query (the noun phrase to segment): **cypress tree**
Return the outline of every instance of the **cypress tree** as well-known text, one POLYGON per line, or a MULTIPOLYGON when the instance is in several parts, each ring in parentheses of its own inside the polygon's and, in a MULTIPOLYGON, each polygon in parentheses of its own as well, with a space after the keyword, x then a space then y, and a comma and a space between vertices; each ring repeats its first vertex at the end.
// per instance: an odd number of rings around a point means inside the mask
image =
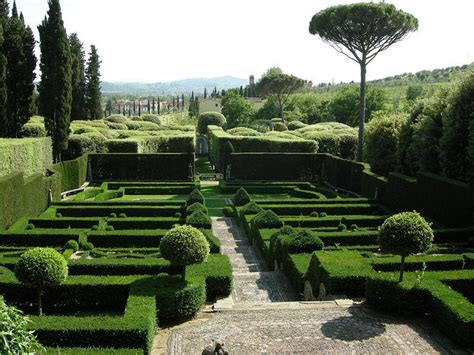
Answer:
POLYGON ((181 104, 181 111, 182 111, 184 110, 184 106, 185 102, 184 94, 181 95, 181 101, 182 99, 181 104))
POLYGON ((138 115, 141 116, 141 101, 139 98, 138 103, 138 115))
POLYGON ((149 97, 147 100, 147 107, 148 113, 151 113, 151 102, 149 97))
POLYGON ((71 119, 87 119, 87 112, 85 96, 86 87, 85 68, 85 54, 83 49, 83 45, 75 32, 69 36, 69 41, 71 49, 72 63, 72 96, 71 119))
POLYGON ((172 100, 172 112, 174 112, 175 106, 175 98, 173 95, 172 100))
POLYGON ((39 89, 41 110, 45 117, 45 127, 53 142, 53 155, 56 162, 61 161, 61 154, 67 147, 69 131, 72 96, 72 86, 71 81, 72 77, 71 58, 70 46, 64 25, 59 0, 48 0, 49 9, 47 15, 43 21, 38 27, 40 38, 41 57, 40 68, 42 75, 42 79, 39 89))
POLYGON ((205 87, 204 92, 204 99, 208 98, 207 97, 207 90, 205 87))
POLYGON ((195 97, 194 110, 194 116, 197 117, 199 116, 200 109, 199 106, 199 101, 198 97, 195 97))
POLYGON ((153 114, 157 113, 156 112, 156 106, 155 97, 153 97, 152 105, 153 109, 153 114))
POLYGON ((190 97, 191 102, 194 101, 194 91, 192 91, 191 98, 190 97))
POLYGON ((4 44, 3 48, 6 59, 6 89, 8 93, 6 103, 6 118, 4 121, 4 135, 8 137, 19 137, 22 127, 29 119, 32 113, 34 84, 36 63, 36 58, 34 54, 35 40, 32 32, 30 28, 25 26, 23 16, 18 14, 15 1, 12 10, 12 17, 7 21, 6 30, 4 36, 4 44))
POLYGON ((160 103, 160 99, 158 96, 157 101, 157 113, 159 116, 160 112, 160 108, 161 110, 160 103))
MULTIPOLYGON (((3 23, 3 19, 0 17, 0 137, 5 135, 6 131, 6 110, 7 96, 6 73, 6 66, 7 64, 3 49, 4 39, 3 23)), ((4 5, 0 3, 1 7, 0 8, 1 12, 4 5)), ((2 12, 0 15, 2 17, 2 12)))
POLYGON ((133 113, 135 116, 136 109, 135 100, 133 100, 133 113))
POLYGON ((86 104, 90 119, 98 119, 102 118, 102 114, 100 84, 100 66, 101 62, 95 46, 91 44, 91 49, 89 55, 86 72, 86 104))
POLYGON ((244 93, 243 88, 241 85, 239 91, 240 96, 244 96, 244 93))

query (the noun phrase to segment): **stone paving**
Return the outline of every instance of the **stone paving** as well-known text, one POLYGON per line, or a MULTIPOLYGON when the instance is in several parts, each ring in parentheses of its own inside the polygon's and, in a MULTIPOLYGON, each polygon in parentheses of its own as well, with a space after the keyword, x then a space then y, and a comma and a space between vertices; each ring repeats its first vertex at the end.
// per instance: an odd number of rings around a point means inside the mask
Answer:
POLYGON ((280 302, 293 301, 297 299, 292 287, 284 274, 280 271, 269 271, 260 252, 257 247, 250 245, 248 239, 232 218, 219 217, 213 219, 213 233, 221 240, 222 250, 223 254, 228 255, 233 269, 234 282, 232 296, 233 303, 253 303, 280 302))
POLYGON ((258 249, 250 245, 246 237, 231 218, 213 218, 213 232, 221 241, 223 253, 229 256, 234 272, 234 291, 228 299, 216 303, 217 313, 203 313, 195 320, 177 327, 165 330, 162 336, 162 346, 152 353, 165 353, 170 355, 199 354, 214 341, 226 344, 224 348, 232 354, 402 354, 469 353, 455 345, 426 323, 419 321, 408 321, 389 314, 381 313, 348 300, 341 300, 321 302, 289 302, 297 299, 284 274, 268 270, 258 249))

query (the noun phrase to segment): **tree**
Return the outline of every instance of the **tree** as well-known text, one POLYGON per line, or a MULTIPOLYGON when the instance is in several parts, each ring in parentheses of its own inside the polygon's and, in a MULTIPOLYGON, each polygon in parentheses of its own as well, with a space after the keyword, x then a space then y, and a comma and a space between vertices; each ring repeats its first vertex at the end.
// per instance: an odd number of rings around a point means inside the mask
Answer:
POLYGON ((182 278, 185 279, 186 266, 199 263, 205 262, 209 254, 210 247, 206 238, 202 232, 191 226, 185 225, 183 226, 176 226, 167 232, 160 242, 160 250, 162 257, 170 261, 174 265, 182 267, 182 278))
POLYGON ((181 111, 182 111, 184 110, 185 98, 183 93, 181 96, 181 111))
POLYGON ((22 14, 19 17, 15 2, 12 9, 12 15, 8 21, 6 27, 4 34, 5 38, 3 47, 6 58, 7 98, 6 105, 5 136, 10 137, 19 137, 20 135, 22 126, 28 121, 32 113, 34 84, 36 63, 36 58, 34 54, 35 40, 31 28, 25 26, 22 14))
POLYGON ((207 90, 205 87, 204 92, 204 99, 207 99, 207 90))
POLYGON ((85 55, 82 43, 75 32, 69 36, 69 41, 71 49, 72 65, 72 95, 71 116, 71 120, 78 119, 86 119, 88 115, 87 113, 86 100, 86 91, 85 62, 85 55))
POLYGON ((27 251, 20 257, 15 267, 15 274, 19 281, 29 287, 35 288, 37 291, 38 303, 38 315, 42 316, 42 296, 45 287, 55 287, 62 283, 66 280, 68 273, 68 268, 66 260, 60 253, 53 249, 49 248, 35 248, 27 251))
MULTIPOLYGON (((6 131, 6 124, 7 126, 6 117, 7 90, 6 79, 6 68, 7 64, 3 49, 0 52, 0 136, 3 136, 6 131)), ((3 47, 4 39, 3 27, 0 22, 0 49, 4 48, 3 47)))
POLYGON ((426 252, 431 246, 433 238, 433 232, 429 223, 418 213, 414 212, 402 212, 387 218, 380 228, 378 242, 382 251, 402 256, 401 258, 399 282, 403 281, 405 258, 410 255, 426 252))
POLYGON ((160 105, 160 99, 158 96, 157 101, 157 113, 159 116, 160 112, 160 108, 161 110, 160 105))
POLYGON ((100 66, 101 62, 95 46, 91 44, 91 49, 89 55, 86 72, 86 104, 90 119, 98 119, 102 118, 101 96, 100 77, 100 66))
POLYGON ((226 117, 228 117, 227 124, 228 122, 228 128, 232 128, 250 123, 251 119, 254 114, 254 110, 252 104, 249 102, 235 90, 228 90, 224 96, 221 103, 222 107, 222 114, 226 117))
POLYGON ((112 99, 108 99, 106 103, 106 109, 105 109, 107 114, 110 116, 112 114, 113 104, 112 99))
POLYGON ((363 153, 363 139, 366 114, 365 98, 367 65, 381 52, 385 50, 395 43, 403 39, 410 32, 418 29, 418 21, 413 15, 396 9, 395 5, 383 3, 358 3, 333 6, 321 11, 313 16, 309 28, 309 32, 314 35, 319 35, 323 41, 327 42, 335 49, 360 65, 361 74, 359 112, 359 140, 357 152, 357 160, 362 161, 363 153))
POLYGON ((45 117, 45 127, 53 142, 53 155, 56 162, 61 161, 61 154, 63 150, 67 149, 67 140, 69 133, 70 119, 72 96, 72 70, 71 66, 72 62, 69 43, 66 31, 64 27, 59 0, 48 0, 49 7, 48 15, 38 27, 40 38, 41 57, 40 68, 42 75, 42 79, 39 88, 41 111, 45 117))
POLYGON ((256 88, 257 92, 261 97, 265 97, 269 96, 275 98, 278 108, 280 118, 284 119, 284 107, 290 96, 292 94, 301 89, 304 85, 304 81, 301 79, 294 76, 281 73, 275 73, 269 70, 256 84, 256 88))
MULTIPOLYGON (((330 102, 329 105, 329 115, 332 115, 336 121, 352 126, 357 126, 359 122, 359 115, 358 108, 360 105, 360 98, 359 91, 356 85, 348 85, 337 92, 330 102)), ((369 122, 372 118, 374 112, 383 110, 385 105, 385 92, 383 88, 372 86, 366 86, 365 107, 365 114, 366 116, 365 121, 369 122)))

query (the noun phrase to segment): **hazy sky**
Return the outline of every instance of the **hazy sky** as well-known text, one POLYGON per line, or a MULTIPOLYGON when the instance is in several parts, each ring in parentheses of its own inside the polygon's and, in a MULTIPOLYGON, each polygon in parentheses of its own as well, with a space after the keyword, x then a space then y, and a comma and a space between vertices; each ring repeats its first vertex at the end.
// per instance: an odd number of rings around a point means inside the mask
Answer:
MULTIPOLYGON (((141 81, 146 82, 169 81, 178 79, 229 75, 245 78, 252 74, 258 77, 270 66, 279 66, 285 71, 316 83, 331 81, 357 81, 359 76, 358 65, 335 51, 317 37, 309 34, 308 25, 313 14, 331 5, 354 2, 342 0, 179 0, 61 0, 64 21, 68 33, 77 32, 88 52, 90 44, 97 45, 102 61, 102 80, 107 81, 141 81)), ((368 79, 375 79, 396 74, 465 64, 474 62, 474 22, 472 18, 474 11, 474 0, 392 0, 396 6, 416 16, 419 20, 419 30, 379 55, 368 67, 368 79)), ((37 37, 37 26, 47 13, 47 0, 17 0, 18 9, 23 12, 27 23, 34 28, 37 37)))

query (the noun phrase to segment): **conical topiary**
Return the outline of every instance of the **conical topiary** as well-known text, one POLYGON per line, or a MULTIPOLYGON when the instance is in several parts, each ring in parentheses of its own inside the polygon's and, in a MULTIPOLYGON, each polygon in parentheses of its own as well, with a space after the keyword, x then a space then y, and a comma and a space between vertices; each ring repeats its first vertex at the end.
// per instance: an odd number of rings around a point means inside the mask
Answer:
POLYGON ((205 203, 205 199, 203 195, 199 189, 194 189, 190 194, 187 200, 187 206, 189 206, 197 202, 198 202, 204 205, 205 203))
POLYGON ((243 206, 251 201, 251 199, 249 195, 245 189, 241 187, 236 191, 236 192, 233 197, 233 201, 235 206, 243 206))

